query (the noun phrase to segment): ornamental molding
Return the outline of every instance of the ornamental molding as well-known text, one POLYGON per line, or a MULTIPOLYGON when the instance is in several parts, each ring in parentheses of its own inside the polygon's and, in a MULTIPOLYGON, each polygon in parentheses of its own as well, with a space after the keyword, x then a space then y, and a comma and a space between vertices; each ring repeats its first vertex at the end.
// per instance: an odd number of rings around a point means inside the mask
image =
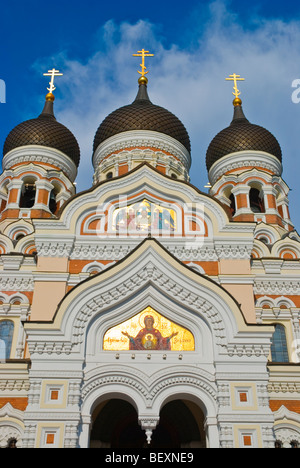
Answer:
POLYGON ((69 258, 73 249, 74 243, 74 236, 70 236, 67 239, 65 236, 61 236, 60 240, 54 239, 49 238, 49 236, 41 236, 35 235, 35 245, 38 255, 42 257, 67 257, 69 258))
POLYGON ((30 385, 29 380, 25 379, 1 379, 0 382, 0 390, 3 394, 5 393, 7 394, 13 392, 18 392, 19 394, 23 392, 27 393, 30 389, 30 385))
POLYGON ((7 403, 5 406, 0 409, 0 418, 11 418, 21 421, 19 422, 23 422, 24 412, 20 410, 15 409, 10 403, 7 403))
POLYGON ((121 151, 128 148, 154 148, 165 151, 176 157, 183 164, 187 171, 189 171, 191 164, 191 156, 187 149, 177 140, 165 134, 153 131, 143 130, 137 130, 133 131, 123 132, 109 138, 100 144, 93 155, 93 164, 95 171, 102 161, 108 156, 114 157, 121 151))
POLYGON ((214 185, 225 173, 236 170, 244 168, 255 168, 257 167, 266 169, 279 177, 282 173, 282 165, 280 161, 274 156, 270 154, 257 151, 242 151, 229 154, 223 157, 218 161, 215 162, 209 171, 209 179, 211 184, 214 185))
POLYGON ((278 277, 273 279, 270 278, 256 277, 254 281, 254 294, 257 295, 289 295, 300 295, 300 280, 290 279, 279 279, 278 277))
POLYGON ((213 401, 217 402, 217 391, 213 376, 203 370, 199 376, 199 369, 191 366, 168 368, 159 372, 159 376, 156 375, 149 377, 138 369, 124 366, 111 366, 108 371, 106 367, 94 369, 91 375, 88 374, 81 392, 83 402, 87 400, 91 394, 103 387, 113 385, 122 387, 122 392, 126 393, 126 386, 129 391, 137 392, 142 396, 147 408, 152 408, 154 402, 158 395, 170 387, 176 391, 176 387, 193 387, 201 390, 210 397, 213 401))
MULTIPOLYGON (((287 409, 283 404, 276 412, 274 412, 275 421, 288 420, 292 421, 298 425, 298 429, 300 426, 300 415, 287 409)), ((300 433, 300 428, 299 430, 299 435, 300 433)))
POLYGON ((26 410, 24 418, 26 426, 28 421, 41 422, 45 422, 45 421, 49 422, 53 421, 58 422, 63 422, 67 423, 78 422, 80 421, 80 415, 79 411, 69 410, 71 411, 62 410, 64 411, 30 411, 26 410))
POLYGON ((130 150, 125 149, 115 154, 112 154, 106 157, 100 164, 95 174, 96 176, 96 180, 100 180, 101 173, 108 170, 111 166, 117 166, 125 162, 128 164, 130 171, 133 162, 144 162, 160 164, 166 164, 169 170, 173 169, 178 171, 183 174, 187 170, 183 162, 172 155, 168 154, 159 150, 155 151, 155 150, 151 148, 144 149, 134 148, 130 150))
POLYGON ((289 393, 292 394, 296 393, 299 394, 300 392, 300 382, 294 382, 286 381, 280 380, 282 381, 270 381, 268 385, 268 390, 269 394, 285 394, 289 393))
POLYGON ((280 441, 284 448, 290 448, 292 442, 296 441, 300 444, 300 428, 299 430, 300 422, 300 415, 294 412, 290 411, 284 406, 282 405, 278 411, 274 412, 274 418, 275 422, 274 429, 276 440, 280 441))
POLYGON ((77 173, 77 168, 74 162, 66 155, 58 150, 37 145, 31 145, 27 146, 21 147, 12 150, 3 157, 3 171, 7 170, 18 164, 42 163, 56 167, 65 173, 72 182, 76 179, 77 173))
POLYGON ((17 439, 17 447, 20 448, 22 447, 22 440, 24 432, 24 426, 23 421, 24 413, 21 411, 14 408, 8 402, 4 407, 0 409, 0 448, 7 448, 8 442, 12 439, 17 439))
MULTIPOLYGON (((35 244, 38 255, 44 257, 67 257, 73 260, 81 259, 88 260, 106 260, 117 261, 124 258, 145 239, 141 237, 128 236, 128 240, 108 237, 100 238, 97 236, 89 237, 89 239, 75 240, 72 236, 67 240, 62 237, 60 241, 52 239, 48 237, 37 234, 35 237, 35 244)), ((217 261, 221 259, 250 259, 253 247, 253 239, 242 242, 241 238, 233 240, 219 241, 212 242, 202 237, 184 237, 176 238, 176 245, 173 240, 165 239, 157 236, 164 247, 173 255, 181 261, 217 261)))
POLYGON ((2 272, 0 279, 0 291, 34 291, 34 281, 33 276, 31 272, 27 273, 23 272, 19 274, 15 273, 11 274, 2 272))

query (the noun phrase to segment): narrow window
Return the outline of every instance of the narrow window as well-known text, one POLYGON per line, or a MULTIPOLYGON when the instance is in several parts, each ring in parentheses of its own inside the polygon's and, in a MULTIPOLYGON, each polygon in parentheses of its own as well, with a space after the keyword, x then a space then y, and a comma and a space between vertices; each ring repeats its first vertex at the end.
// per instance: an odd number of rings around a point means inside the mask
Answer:
POLYGON ((31 208, 34 206, 35 202, 36 192, 36 188, 34 183, 25 183, 22 188, 20 200, 20 205, 19 203, 20 208, 31 208))
POLYGON ((57 190, 53 189, 50 194, 49 204, 49 208, 52 213, 55 214, 57 210, 56 191, 57 190))
POLYGON ((281 324, 277 324, 276 326, 275 324, 275 331, 273 335, 271 349, 272 362, 278 362, 285 363, 289 362, 286 337, 285 331, 285 327, 281 324))
POLYGON ((13 338, 14 326, 13 322, 9 321, 4 321, 0 322, 0 359, 10 359, 12 340, 13 338))
POLYGON ((253 213, 264 213, 265 211, 264 203, 263 198, 261 195, 261 193, 258 189, 254 188, 252 188, 251 187, 249 196, 250 200, 250 207, 253 213))
POLYGON ((235 198, 233 194, 231 194, 229 198, 230 202, 230 209, 232 216, 234 216, 236 212, 236 209, 235 198))

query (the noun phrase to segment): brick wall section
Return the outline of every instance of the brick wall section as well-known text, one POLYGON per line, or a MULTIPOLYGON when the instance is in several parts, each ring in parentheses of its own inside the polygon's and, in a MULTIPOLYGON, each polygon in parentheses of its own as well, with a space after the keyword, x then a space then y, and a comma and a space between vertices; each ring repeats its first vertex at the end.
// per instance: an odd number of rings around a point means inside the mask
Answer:
POLYGON ((27 408, 28 403, 28 399, 26 398, 0 398, 0 408, 2 408, 8 403, 10 403, 12 407, 18 410, 23 411, 27 408))
POLYGON ((283 406, 284 406, 290 411, 300 414, 300 400, 270 400, 270 407, 273 412, 274 412, 280 409, 282 405, 283 406))

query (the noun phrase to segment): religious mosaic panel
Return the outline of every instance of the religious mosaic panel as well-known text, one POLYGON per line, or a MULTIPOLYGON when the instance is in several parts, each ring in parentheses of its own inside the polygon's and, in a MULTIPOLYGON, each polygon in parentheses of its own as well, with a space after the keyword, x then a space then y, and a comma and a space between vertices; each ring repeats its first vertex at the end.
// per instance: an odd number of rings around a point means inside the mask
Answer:
POLYGON ((154 231, 168 232, 174 232, 177 228, 177 217, 176 212, 172 209, 166 208, 154 203, 151 203, 145 199, 141 202, 124 207, 115 210, 113 214, 113 222, 112 227, 115 232, 136 232, 138 233, 154 231))
POLYGON ((104 337, 103 349, 109 351, 124 351, 132 350, 137 351, 141 350, 146 351, 160 350, 171 351, 195 351, 195 341, 192 333, 186 329, 172 322, 160 314, 150 307, 149 307, 125 322, 118 325, 108 330, 104 337))

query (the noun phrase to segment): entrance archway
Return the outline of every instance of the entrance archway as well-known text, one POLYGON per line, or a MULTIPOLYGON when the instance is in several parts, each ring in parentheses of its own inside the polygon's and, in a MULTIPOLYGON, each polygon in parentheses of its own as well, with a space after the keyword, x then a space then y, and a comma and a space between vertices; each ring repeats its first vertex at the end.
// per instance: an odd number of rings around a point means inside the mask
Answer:
MULTIPOLYGON (((92 419, 92 428, 90 440, 90 448, 112 448, 116 449, 135 448, 144 448, 148 447, 146 440, 146 434, 139 425, 137 412, 133 405, 126 401, 119 399, 111 399, 102 403, 95 409, 92 419)), ((150 448, 168 448, 172 449, 181 448, 205 448, 206 435, 204 429, 204 416, 200 408, 194 402, 183 400, 175 400, 166 404, 161 411, 159 423, 153 433, 150 448)))

